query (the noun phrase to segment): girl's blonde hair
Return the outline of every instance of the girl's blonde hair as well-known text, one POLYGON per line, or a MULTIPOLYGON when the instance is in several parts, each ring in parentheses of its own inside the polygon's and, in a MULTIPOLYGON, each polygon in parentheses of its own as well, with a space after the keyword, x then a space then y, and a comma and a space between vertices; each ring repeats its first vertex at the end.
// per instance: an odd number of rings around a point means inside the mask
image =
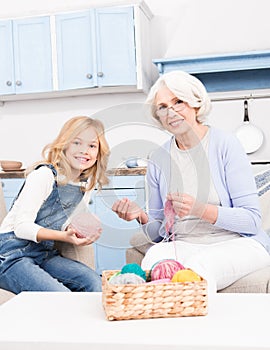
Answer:
POLYGON ((185 102, 191 107, 197 108, 196 120, 200 123, 206 122, 206 117, 209 113, 211 109, 211 102, 209 96, 205 87, 199 79, 192 75, 183 71, 171 71, 160 76, 150 90, 146 100, 146 104, 149 104, 151 109, 151 116, 160 123, 159 119, 156 114, 156 108, 155 103, 156 95, 161 88, 165 86, 174 93, 176 97, 185 102))
POLYGON ((57 182, 62 185, 66 184, 71 177, 71 168, 65 154, 65 151, 72 140, 80 133, 90 127, 94 128, 97 134, 97 138, 99 143, 99 150, 96 163, 90 168, 83 171, 81 175, 81 181, 85 181, 89 179, 89 182, 84 189, 86 191, 93 189, 97 183, 99 189, 109 182, 106 172, 110 150, 104 134, 104 127, 102 121, 85 116, 77 116, 69 120, 65 123, 54 141, 43 148, 42 155, 44 160, 34 164, 28 171, 28 173, 39 164, 52 164, 60 175, 64 175, 64 177, 58 177, 57 182))

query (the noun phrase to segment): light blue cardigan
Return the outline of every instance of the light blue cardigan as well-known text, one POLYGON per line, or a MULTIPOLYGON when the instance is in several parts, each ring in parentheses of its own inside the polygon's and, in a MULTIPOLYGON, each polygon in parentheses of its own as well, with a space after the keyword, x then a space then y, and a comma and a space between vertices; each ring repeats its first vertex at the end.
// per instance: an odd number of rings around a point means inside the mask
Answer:
MULTIPOLYGON (((212 179, 222 205, 218 207, 218 217, 215 226, 253 238, 260 242, 267 250, 270 254, 270 237, 261 229, 261 216, 256 185, 252 170, 246 154, 237 138, 232 134, 210 127, 209 130, 209 142, 208 155, 210 171, 212 175, 212 179)), ((163 208, 166 200, 166 196, 168 192, 171 167, 170 147, 173 137, 154 152, 149 159, 147 171, 148 205, 149 223, 143 226, 144 232, 154 241, 158 241, 165 235, 164 224, 165 226, 163 208)))

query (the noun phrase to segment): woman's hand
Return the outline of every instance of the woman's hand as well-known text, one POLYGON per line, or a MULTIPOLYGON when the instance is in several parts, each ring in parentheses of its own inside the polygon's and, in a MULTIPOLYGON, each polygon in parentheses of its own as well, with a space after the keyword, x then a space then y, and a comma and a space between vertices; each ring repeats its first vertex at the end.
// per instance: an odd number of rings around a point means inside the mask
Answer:
POLYGON ((143 224, 147 223, 148 222, 148 218, 146 214, 135 202, 131 201, 127 198, 123 198, 123 199, 117 201, 113 204, 112 209, 119 217, 120 218, 127 221, 131 221, 135 219, 139 222, 143 224))
POLYGON ((168 194, 167 199, 172 201, 172 205, 175 212, 180 218, 182 218, 186 216, 191 215, 198 217, 200 217, 201 216, 203 211, 204 211, 205 205, 195 200, 195 198, 187 194, 183 193, 179 194, 180 193, 172 193, 168 194))
POLYGON ((167 195, 167 199, 172 201, 172 205, 176 215, 182 218, 189 215, 195 216, 213 224, 216 222, 218 214, 218 210, 217 206, 209 204, 202 203, 198 201, 193 197, 188 194, 184 193, 178 194, 180 193, 171 193, 167 195))

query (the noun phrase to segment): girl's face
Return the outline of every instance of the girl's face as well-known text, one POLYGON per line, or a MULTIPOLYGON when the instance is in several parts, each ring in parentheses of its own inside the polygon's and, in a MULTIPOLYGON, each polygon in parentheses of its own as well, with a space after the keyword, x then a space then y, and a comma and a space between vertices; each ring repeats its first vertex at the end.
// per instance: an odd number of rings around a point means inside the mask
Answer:
POLYGON ((66 157, 69 162, 74 176, 74 180, 80 176, 81 172, 93 166, 96 162, 99 150, 99 143, 96 131, 93 127, 89 127, 77 135, 70 143, 67 148, 65 152, 66 157))
POLYGON ((190 106, 186 103, 180 100, 174 94, 174 93, 165 86, 160 89, 156 95, 155 102, 156 107, 160 122, 164 128, 170 132, 175 135, 185 133, 192 128, 196 128, 199 124, 196 118, 196 109, 190 106))

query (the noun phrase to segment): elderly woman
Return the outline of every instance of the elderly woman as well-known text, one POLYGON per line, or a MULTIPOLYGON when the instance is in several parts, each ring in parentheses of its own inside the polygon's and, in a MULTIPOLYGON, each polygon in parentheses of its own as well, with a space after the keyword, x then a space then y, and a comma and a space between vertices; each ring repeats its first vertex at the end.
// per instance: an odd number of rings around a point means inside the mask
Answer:
POLYGON ((207 125, 206 117, 211 108, 210 100, 203 84, 193 76, 181 71, 175 71, 163 75, 158 79, 150 91, 146 102, 151 105, 152 117, 166 130, 172 134, 171 139, 153 153, 149 162, 147 172, 147 179, 149 198, 147 214, 134 202, 124 199, 115 202, 112 209, 124 220, 137 219, 143 226, 144 233, 152 240, 159 243, 154 245, 148 250, 142 263, 143 269, 149 269, 158 261, 164 259, 176 259, 186 267, 192 269, 207 279, 216 290, 222 289, 249 273, 268 265, 270 261, 270 239, 261 227, 261 218, 255 181, 246 154, 235 136, 207 125))

